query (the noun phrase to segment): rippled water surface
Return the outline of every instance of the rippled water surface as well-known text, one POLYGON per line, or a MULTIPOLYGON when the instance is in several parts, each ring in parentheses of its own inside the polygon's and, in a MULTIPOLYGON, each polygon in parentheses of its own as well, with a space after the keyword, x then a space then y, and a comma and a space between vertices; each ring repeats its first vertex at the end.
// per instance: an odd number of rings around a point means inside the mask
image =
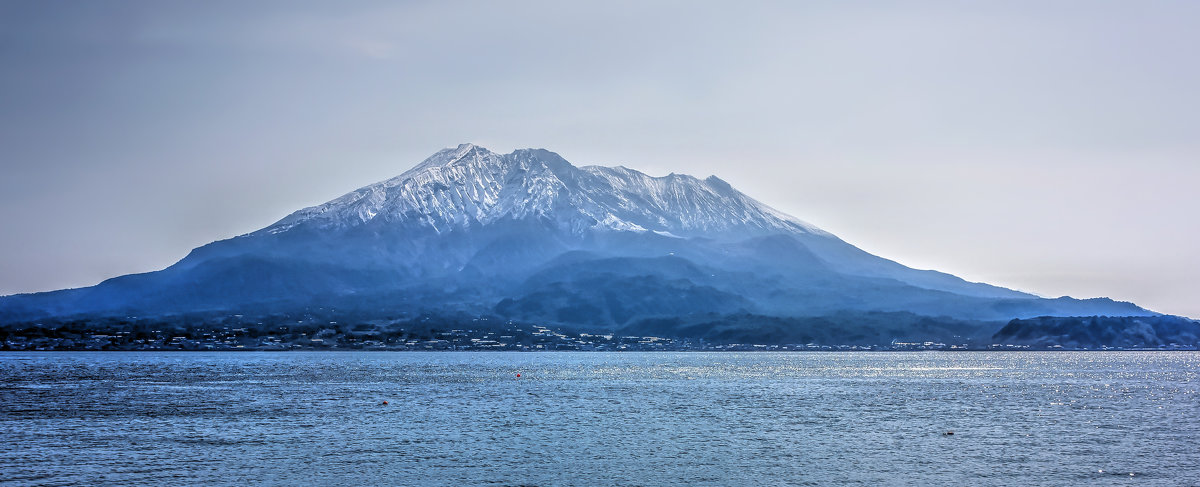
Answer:
POLYGON ((1200 354, 1192 352, 1046 353, 353 353, 77 353, 0 353, 0 485, 188 484, 493 485, 1200 485, 1200 354))

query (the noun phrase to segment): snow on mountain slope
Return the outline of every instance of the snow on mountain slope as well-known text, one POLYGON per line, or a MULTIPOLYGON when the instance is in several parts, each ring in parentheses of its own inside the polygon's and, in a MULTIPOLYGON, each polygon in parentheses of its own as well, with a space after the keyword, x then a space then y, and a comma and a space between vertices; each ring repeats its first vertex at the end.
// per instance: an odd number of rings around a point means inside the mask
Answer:
POLYGON ((260 232, 279 233, 296 227, 343 228, 374 222, 413 224, 439 233, 489 224, 502 219, 547 218, 573 233, 600 230, 650 232, 673 236, 742 237, 773 233, 801 233, 829 236, 826 232, 775 210, 739 192, 714 176, 702 181, 691 176, 673 174, 656 178, 624 167, 613 168, 594 166, 577 168, 554 153, 538 149, 527 149, 501 155, 471 144, 463 144, 453 149, 444 149, 399 176, 357 190, 322 205, 301 209, 260 232))
MULTIPOLYGON (((441 150, 399 176, 359 189, 321 205, 305 208, 250 236, 285 233, 295 228, 309 228, 325 234, 373 224, 387 229, 407 228, 410 240, 423 233, 457 232, 461 236, 496 226, 501 220, 526 221, 532 218, 550 222, 564 234, 581 240, 596 232, 636 232, 676 238, 699 237, 721 241, 739 241, 754 237, 781 234, 797 237, 835 270, 854 275, 895 279, 920 287, 974 296, 1024 298, 1030 295, 984 284, 968 283, 948 274, 914 270, 864 252, 815 226, 778 211, 742 193, 714 175, 703 180, 678 173, 656 178, 625 167, 573 166, 557 154, 541 149, 524 149, 501 155, 472 144, 441 150)), ((447 261, 445 266, 456 267, 462 265, 447 261)))

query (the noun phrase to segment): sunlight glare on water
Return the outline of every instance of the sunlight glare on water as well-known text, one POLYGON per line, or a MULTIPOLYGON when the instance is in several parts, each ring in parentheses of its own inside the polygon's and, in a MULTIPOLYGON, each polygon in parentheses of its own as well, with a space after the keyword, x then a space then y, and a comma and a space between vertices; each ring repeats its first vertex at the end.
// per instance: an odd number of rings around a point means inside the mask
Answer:
POLYGON ((151 484, 536 485, 1086 485, 1195 485, 1200 483, 1199 354, 1193 352, 1047 353, 392 353, 388 352, 278 353, 17 353, 0 353, 0 483, 7 485, 151 484))

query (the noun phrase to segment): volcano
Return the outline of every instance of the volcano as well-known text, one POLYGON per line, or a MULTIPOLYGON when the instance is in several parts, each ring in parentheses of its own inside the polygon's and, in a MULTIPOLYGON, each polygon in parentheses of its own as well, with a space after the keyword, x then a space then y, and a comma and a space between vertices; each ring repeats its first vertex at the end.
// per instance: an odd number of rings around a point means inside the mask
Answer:
POLYGON ((704 179, 678 173, 656 178, 626 167, 577 166, 544 149, 524 149, 501 155, 470 143, 439 151, 397 177, 367 186, 320 205, 302 209, 263 229, 196 248, 176 264, 160 271, 115 277, 92 287, 0 297, 0 320, 9 322, 57 317, 83 319, 118 316, 167 317, 184 313, 239 314, 285 313, 317 306, 367 317, 466 314, 587 329, 632 330, 649 327, 663 333, 704 334, 717 325, 752 330, 766 321, 786 329, 788 320, 822 318, 822 327, 861 326, 865 316, 893 313, 958 322, 1000 322, 1046 316, 1155 316, 1134 304, 1106 299, 1048 299, 935 271, 916 270, 866 252, 817 227, 760 203, 713 175, 704 179))

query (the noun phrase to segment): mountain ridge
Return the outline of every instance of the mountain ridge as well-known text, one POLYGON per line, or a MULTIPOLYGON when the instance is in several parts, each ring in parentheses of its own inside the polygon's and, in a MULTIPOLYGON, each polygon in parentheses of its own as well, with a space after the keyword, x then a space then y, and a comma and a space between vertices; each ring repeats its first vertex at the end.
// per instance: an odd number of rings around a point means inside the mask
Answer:
POLYGON ((441 150, 401 175, 363 187, 323 204, 301 209, 258 232, 278 232, 309 222, 331 222, 343 225, 356 225, 381 217, 391 222, 423 217, 423 222, 439 232, 449 225, 460 225, 473 220, 484 224, 503 216, 522 218, 532 213, 546 212, 560 192, 570 193, 571 203, 588 217, 613 230, 656 231, 694 235, 701 232, 725 230, 728 222, 740 222, 765 229, 790 230, 828 234, 815 226, 786 215, 739 192, 715 176, 703 180, 687 175, 675 174, 653 177, 629 168, 596 166, 575 167, 557 154, 544 149, 519 149, 503 156, 472 144, 461 144, 457 148, 441 150), (729 200, 723 215, 699 215, 706 218, 691 218, 682 210, 695 206, 679 199, 690 195, 729 200), (514 173, 522 178, 528 198, 517 200, 510 191, 514 173), (396 198, 397 192, 411 197, 396 198))

